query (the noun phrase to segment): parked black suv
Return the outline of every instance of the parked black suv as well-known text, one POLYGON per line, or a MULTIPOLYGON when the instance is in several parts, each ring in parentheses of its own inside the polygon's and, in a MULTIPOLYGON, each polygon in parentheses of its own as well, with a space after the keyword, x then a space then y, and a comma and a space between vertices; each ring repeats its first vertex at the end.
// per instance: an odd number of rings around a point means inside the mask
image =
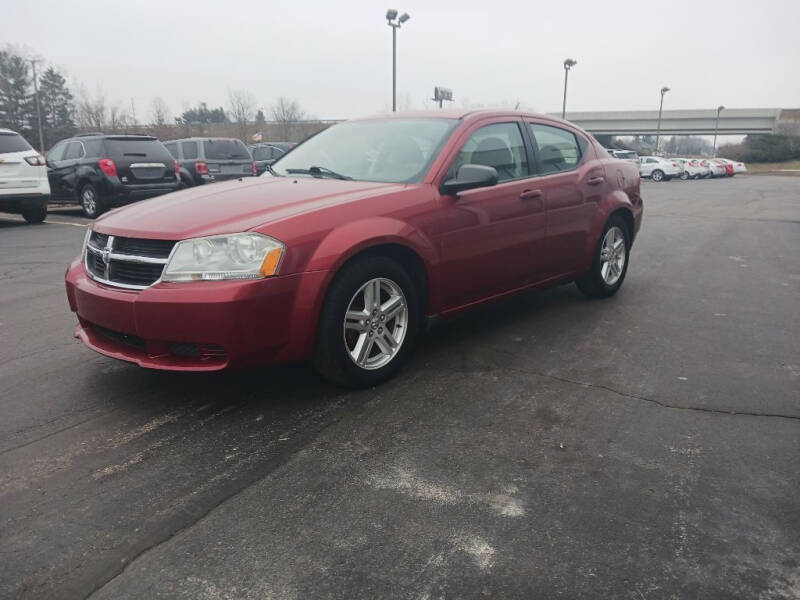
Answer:
POLYGON ((261 175, 266 171, 267 167, 285 154, 286 150, 282 149, 277 146, 267 143, 258 143, 260 144, 249 145, 248 147, 256 167, 257 175, 261 175))
POLYGON ((256 169, 252 158, 246 146, 239 139, 221 138, 204 138, 196 137, 165 142, 165 147, 178 162, 181 187, 187 187, 248 176, 256 176, 256 169))
POLYGON ((167 193, 178 189, 177 163, 159 140, 154 137, 142 135, 107 135, 98 134, 83 134, 58 142, 47 154, 46 161, 51 193, 50 204, 79 202, 85 214, 92 219, 111 207, 167 193))

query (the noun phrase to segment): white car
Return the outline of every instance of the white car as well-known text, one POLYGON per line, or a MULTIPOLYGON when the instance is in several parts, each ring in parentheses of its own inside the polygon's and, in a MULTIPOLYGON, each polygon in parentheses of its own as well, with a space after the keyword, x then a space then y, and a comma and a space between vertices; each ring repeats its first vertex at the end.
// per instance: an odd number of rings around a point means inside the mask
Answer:
POLYGON ((681 180, 697 179, 708 175, 709 171, 707 168, 701 166, 697 160, 686 158, 676 158, 672 160, 678 163, 683 168, 679 176, 681 180))
POLYGON ((649 178, 656 182, 668 181, 674 177, 680 176, 681 169, 677 162, 664 158, 653 156, 644 156, 639 159, 639 166, 640 176, 644 178, 649 178))
POLYGON ((713 160, 704 159, 701 161, 701 164, 709 169, 709 177, 713 178, 717 177, 721 177, 726 175, 726 170, 723 163, 722 164, 713 160))
POLYGON ((638 155, 636 152, 628 150, 612 149, 606 149, 609 154, 614 158, 631 160, 638 161, 638 155))
POLYGON ((11 212, 21 214, 28 223, 40 223, 46 218, 48 201, 50 192, 45 160, 25 139, 16 132, 6 129, 0 129, 0 211, 11 212))
POLYGON ((726 162, 732 165, 734 170, 734 174, 740 174, 747 173, 747 168, 743 162, 735 161, 728 159, 718 159, 726 162))

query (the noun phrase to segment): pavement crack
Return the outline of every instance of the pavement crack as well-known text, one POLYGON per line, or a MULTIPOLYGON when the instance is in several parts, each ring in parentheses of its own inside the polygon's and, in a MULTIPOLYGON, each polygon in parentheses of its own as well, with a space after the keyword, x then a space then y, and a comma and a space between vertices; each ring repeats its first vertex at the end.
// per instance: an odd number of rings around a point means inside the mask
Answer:
MULTIPOLYGON (((274 472, 292 460, 292 458, 314 443, 324 432, 345 418, 344 408, 361 406, 370 400, 368 396, 363 396, 360 401, 355 401, 344 394, 333 401, 319 413, 309 415, 312 421, 315 417, 322 419, 321 423, 307 431, 303 435, 293 436, 282 442, 284 450, 265 463, 265 468, 241 479, 232 491, 220 495, 216 500, 193 516, 187 522, 136 552, 118 571, 96 585, 84 598, 89 600, 124 574, 141 558, 206 520, 219 508, 243 494, 253 486, 273 475, 274 472), (329 414, 331 418, 324 420, 329 414)), ((290 431, 297 431, 309 423, 296 423, 290 427, 290 431)))
MULTIPOLYGON (((668 409, 691 411, 730 416, 741 416, 785 419, 790 420, 800 421, 800 415, 794 415, 779 413, 717 409, 708 407, 686 406, 668 403, 657 399, 622 391, 603 384, 592 383, 518 367, 499 365, 500 368, 507 370, 549 379, 580 386, 586 388, 604 390, 624 398, 646 402, 668 409)), ((504 350, 492 349, 499 354, 511 356, 504 350)))

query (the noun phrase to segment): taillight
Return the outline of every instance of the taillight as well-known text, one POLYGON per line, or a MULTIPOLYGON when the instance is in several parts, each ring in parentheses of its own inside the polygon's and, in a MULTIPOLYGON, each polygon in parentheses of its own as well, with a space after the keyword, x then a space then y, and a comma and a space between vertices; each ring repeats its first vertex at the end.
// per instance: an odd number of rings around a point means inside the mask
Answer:
POLYGON ((173 159, 174 173, 177 175, 179 172, 179 164, 177 160, 178 159, 173 159))
POLYGON ((206 163, 201 161, 199 161, 195 163, 195 170, 198 175, 207 175, 208 173, 208 168, 206 163))
POLYGON ((115 164, 113 160, 105 158, 106 159, 100 159, 98 163, 99 168, 108 176, 117 176, 117 172, 115 164))
POLYGON ((38 155, 34 155, 36 156, 25 157, 25 161, 30 165, 35 166, 45 166, 45 161, 42 156, 38 155))
POLYGON ((257 171, 257 167, 255 162, 253 162, 252 165, 252 174, 253 176, 257 176, 258 172, 257 171))

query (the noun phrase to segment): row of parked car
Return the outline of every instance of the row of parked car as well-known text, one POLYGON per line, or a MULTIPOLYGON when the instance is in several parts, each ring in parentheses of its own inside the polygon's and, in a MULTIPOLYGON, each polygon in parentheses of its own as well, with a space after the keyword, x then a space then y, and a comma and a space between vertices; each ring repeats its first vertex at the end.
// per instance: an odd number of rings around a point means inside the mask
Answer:
POLYGON ((295 145, 285 142, 267 142, 246 146, 239 139, 217 138, 189 138, 163 143, 155 137, 143 135, 108 135, 100 133, 81 134, 61 141, 54 145, 44 158, 20 135, 10 130, 0 128, 0 210, 20 214, 30 223, 42 222, 46 217, 48 204, 80 204, 86 216, 94 218, 110 208, 138 200, 157 196, 185 187, 191 187, 235 178, 260 175, 272 163, 295 145))
POLYGON ((668 181, 673 178, 678 178, 682 180, 723 177, 732 177, 736 174, 746 173, 747 169, 744 163, 721 158, 667 158, 655 156, 639 156, 636 152, 627 150, 607 149, 608 153, 616 158, 636 161, 639 166, 640 176, 657 182, 668 181))

